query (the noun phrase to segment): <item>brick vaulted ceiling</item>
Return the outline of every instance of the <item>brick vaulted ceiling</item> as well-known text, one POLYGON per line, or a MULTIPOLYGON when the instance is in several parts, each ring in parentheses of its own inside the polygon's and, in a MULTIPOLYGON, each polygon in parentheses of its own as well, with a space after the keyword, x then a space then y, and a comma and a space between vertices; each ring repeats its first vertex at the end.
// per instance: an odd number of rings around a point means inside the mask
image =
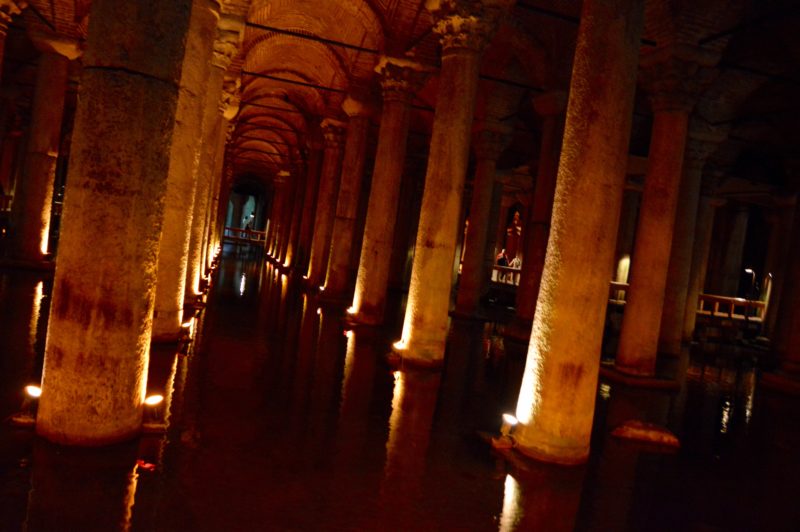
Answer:
MULTIPOLYGON (((373 69, 381 55, 405 56, 437 68, 438 44, 424 0, 223 0, 222 10, 247 20, 240 56, 234 61, 229 76, 241 78, 241 105, 227 152, 236 172, 272 177, 279 170, 293 170, 304 163, 309 143, 319 138, 319 122, 326 117, 344 119, 341 103, 348 94, 370 95, 379 105, 379 92, 373 69)), ((727 137, 707 163, 720 172, 767 187, 796 187, 800 136, 797 126, 800 80, 800 5, 794 0, 647 0, 645 33, 641 51, 677 41, 720 53, 719 72, 698 103, 692 121, 700 127, 723 130, 727 137)), ((485 54, 482 68, 476 119, 496 119, 511 125, 516 136, 499 163, 508 167, 527 163, 537 158, 539 120, 532 109, 531 96, 551 90, 568 90, 581 2, 577 0, 518 0, 485 54)), ((80 39, 86 34, 90 0, 30 0, 24 16, 14 22, 19 34, 32 27, 80 39)), ((413 131, 423 139, 429 132, 435 106, 437 80, 435 74, 414 100, 413 131)), ((646 156, 650 119, 649 105, 640 90, 637 100, 631 151, 646 156)), ((15 58, 11 45, 10 67, 23 80, 26 57, 15 58)))

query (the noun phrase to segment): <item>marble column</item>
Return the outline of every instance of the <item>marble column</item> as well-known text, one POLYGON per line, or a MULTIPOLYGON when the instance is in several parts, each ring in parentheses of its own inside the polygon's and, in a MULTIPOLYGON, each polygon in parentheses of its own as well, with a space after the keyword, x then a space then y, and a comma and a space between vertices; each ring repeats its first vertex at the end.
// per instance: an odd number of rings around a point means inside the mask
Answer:
POLYGON ((461 203, 468 161, 470 136, 476 95, 481 53, 493 36, 497 22, 508 2, 493 3, 489 8, 488 2, 453 0, 427 3, 435 19, 433 30, 441 37, 442 58, 424 189, 402 336, 393 346, 400 356, 420 364, 439 365, 444 356, 452 280, 451 274, 460 224, 461 203))
POLYGON ((690 128, 689 137, 684 162, 683 176, 681 181, 666 285, 666 289, 660 325, 659 342, 659 352, 671 355, 680 355, 684 336, 684 321, 693 253, 693 249, 703 170, 706 160, 724 138, 724 133, 707 129, 690 128))
POLYGON ((222 94, 225 72, 238 51, 242 33, 242 25, 241 20, 223 15, 219 20, 216 37, 213 44, 213 52, 209 76, 206 84, 202 128, 198 133, 201 137, 200 157, 195 178, 196 182, 188 258, 186 285, 186 302, 193 302, 202 294, 200 281, 204 274, 203 257, 209 200, 221 118, 219 111, 219 104, 222 94))
POLYGON ((230 203, 232 207, 232 227, 237 228, 241 228, 241 223, 243 216, 243 208, 246 201, 245 197, 237 193, 233 193, 230 197, 230 203))
POLYGON ((488 122, 480 125, 474 144, 476 167, 469 214, 469 225, 465 239, 465 248, 456 302, 456 312, 465 315, 474 315, 478 310, 486 277, 491 274, 486 268, 485 259, 492 204, 496 165, 497 160, 508 143, 511 129, 496 122, 488 122))
POLYGON ((572 464, 585 462, 588 456, 600 359, 600 352, 620 207, 625 180, 644 4, 642 0, 607 1, 588 0, 583 3, 572 74, 548 247, 516 413, 519 422, 514 435, 518 450, 530 456, 549 462, 572 464))
POLYGON ((533 101, 534 110, 542 117, 542 134, 536 180, 532 204, 529 210, 528 221, 523 232, 525 241, 524 248, 525 254, 516 295, 514 328, 525 332, 521 335, 528 338, 536 307, 536 302, 541 282, 550 231, 553 204, 561 143, 561 122, 566 103, 566 93, 556 91, 535 97, 533 101))
POLYGON ((169 342, 178 340, 182 321, 186 282, 186 275, 193 202, 196 184, 195 179, 199 158, 200 140, 196 132, 202 128, 203 108, 203 94, 209 74, 208 64, 212 54, 212 40, 208 39, 215 34, 219 15, 211 1, 205 2, 194 2, 190 20, 190 27, 181 73, 177 111, 170 152, 169 170, 164 207, 164 222, 159 248, 157 278, 152 333, 153 342, 169 342))
POLYGON ((343 109, 349 117, 343 158, 341 176, 335 215, 332 229, 330 253, 325 281, 325 297, 338 300, 344 300, 349 297, 352 279, 350 261, 355 234, 355 226, 360 194, 363 186, 368 134, 372 110, 367 102, 349 96, 343 104, 343 109))
POLYGON ((316 211, 307 278, 309 285, 313 287, 320 286, 327 268, 333 222, 335 214, 337 196, 341 171, 343 142, 346 130, 346 124, 340 121, 328 118, 321 123, 325 144, 316 207, 316 211))
POLYGON ((4 56, 5 42, 7 35, 8 28, 12 21, 13 16, 21 14, 22 10, 28 6, 28 2, 24 0, 0 0, 0 77, 2 74, 2 67, 4 60, 4 56))
POLYGON ((795 378, 800 378, 800 208, 795 208, 791 232, 788 261, 785 271, 785 280, 783 288, 777 325, 775 350, 778 356, 780 369, 795 378))
POLYGON ((292 172, 287 171, 288 179, 286 189, 285 204, 282 212, 281 231, 280 244, 276 258, 277 262, 282 265, 286 259, 291 233, 291 228, 295 205, 300 187, 300 183, 297 174, 292 172))
POLYGON ((419 89, 427 76, 428 70, 418 64, 405 59, 382 57, 375 70, 380 76, 383 101, 376 154, 355 289, 352 305, 348 311, 357 322, 368 324, 380 324, 383 320, 399 203, 408 136, 410 113, 410 103, 414 92, 419 89))
POLYGON ((692 253, 692 259, 685 308, 683 326, 683 342, 689 342, 693 340, 694 334, 698 301, 699 295, 704 292, 716 210, 725 201, 712 198, 714 186, 713 178, 707 178, 701 186, 701 194, 699 202, 696 223, 695 236, 692 253))
POLYGON ((283 262, 284 267, 292 267, 296 262, 296 253, 299 243, 300 226, 302 222, 303 210, 309 187, 308 173, 299 159, 294 166, 293 174, 297 180, 297 189, 293 203, 293 207, 285 260, 283 262))
POLYGON ((27 143, 22 177, 17 185, 12 210, 12 257, 18 260, 35 263, 44 259, 48 251, 50 225, 54 180, 60 145, 67 79, 70 60, 76 59, 80 54, 80 48, 76 42, 31 32, 30 36, 40 53, 33 99, 30 132, 27 143))
POLYGON ((313 234, 313 228, 316 209, 318 187, 319 187, 324 145, 322 141, 308 140, 308 160, 305 170, 305 192, 303 200, 301 220, 299 229, 297 253, 294 265, 298 271, 307 272, 310 250, 313 234))
POLYGON ((772 214, 768 219, 771 231, 768 252, 765 262, 765 275, 772 275, 771 284, 765 320, 762 325, 762 336, 772 338, 778 316, 787 274, 787 267, 791 243, 792 222, 796 205, 796 197, 792 196, 784 197, 773 196, 774 204, 772 214))
POLYGON ((239 95, 239 81, 237 77, 236 80, 226 79, 223 85, 223 89, 218 106, 219 111, 221 115, 219 119, 219 127, 215 141, 215 149, 212 179, 212 184, 209 202, 206 229, 204 260, 206 272, 210 271, 219 246, 221 234, 217 222, 220 198, 223 194, 222 189, 225 178, 224 174, 226 154, 226 148, 232 132, 232 121, 238 112, 240 100, 239 95))
POLYGON ((651 51, 642 57, 640 77, 649 95, 654 116, 653 121, 647 170, 630 274, 631 279, 626 301, 615 364, 617 370, 627 374, 645 377, 654 377, 658 347, 659 331, 663 309, 675 220, 690 114, 700 87, 705 87, 706 72, 716 61, 716 57, 700 49, 671 44, 651 51))
POLYGON ((273 187, 274 193, 273 197, 270 230, 271 232, 268 253, 274 260, 278 260, 279 256, 283 233, 284 215, 286 208, 290 175, 288 171, 282 170, 277 173, 273 180, 273 187))
POLYGON ((158 251, 180 79, 192 3, 188 0, 147 3, 95 0, 92 4, 82 79, 82 96, 78 102, 61 230, 60 252, 55 277, 36 429, 38 434, 57 443, 75 445, 104 445, 136 436, 141 427, 155 291, 158 251))

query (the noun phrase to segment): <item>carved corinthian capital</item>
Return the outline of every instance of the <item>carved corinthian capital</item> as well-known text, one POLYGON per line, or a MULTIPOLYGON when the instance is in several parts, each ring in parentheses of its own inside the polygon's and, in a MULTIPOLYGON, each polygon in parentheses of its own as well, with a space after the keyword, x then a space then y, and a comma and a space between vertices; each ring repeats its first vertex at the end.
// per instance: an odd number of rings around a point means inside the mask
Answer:
POLYGON ((710 84, 717 74, 715 66, 719 58, 717 54, 700 48, 684 45, 672 45, 657 48, 643 55, 640 61, 639 82, 648 94, 654 111, 663 111, 677 110, 690 112, 697 99, 710 84))
POLYGON ((513 0, 426 0, 426 7, 433 15, 435 20, 433 31, 439 35, 442 46, 442 56, 461 51, 469 51, 475 53, 481 53, 489 43, 494 35, 501 17, 514 2, 513 0))
POLYGON ((374 70, 380 75, 380 82, 384 101, 402 101, 409 102, 414 93, 420 90, 428 76, 434 69, 407 59, 382 56, 374 70))
POLYGON ((213 51, 212 64, 217 67, 226 70, 230 65, 232 61, 239 51, 243 36, 244 23, 242 19, 228 15, 223 14, 219 21, 217 29, 217 36, 213 45, 213 51))

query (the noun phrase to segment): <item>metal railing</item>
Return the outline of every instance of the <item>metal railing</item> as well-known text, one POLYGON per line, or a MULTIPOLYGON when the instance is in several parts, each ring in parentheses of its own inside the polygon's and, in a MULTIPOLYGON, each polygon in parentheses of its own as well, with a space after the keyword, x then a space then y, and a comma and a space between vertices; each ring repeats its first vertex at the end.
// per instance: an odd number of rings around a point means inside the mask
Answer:
POLYGON ((231 227, 224 227, 224 240, 239 244, 245 244, 264 245, 266 238, 266 231, 257 231, 249 229, 243 229, 231 227))
POLYGON ((507 266, 494 265, 493 268, 491 281, 503 284, 507 284, 516 286, 519 284, 521 268, 515 268, 507 266))
POLYGON ((767 304, 763 301, 753 300, 748 299, 707 294, 698 295, 697 314, 715 317, 719 317, 738 320, 761 322, 764 318, 767 304))

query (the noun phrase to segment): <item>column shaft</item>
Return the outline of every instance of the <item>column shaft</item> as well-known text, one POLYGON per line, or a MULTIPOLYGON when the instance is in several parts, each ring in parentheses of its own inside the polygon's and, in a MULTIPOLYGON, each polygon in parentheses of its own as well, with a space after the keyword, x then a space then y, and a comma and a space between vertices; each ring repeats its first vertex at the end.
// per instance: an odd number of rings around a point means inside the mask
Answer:
POLYGON ((515 435, 519 451, 550 462, 577 463, 585 461, 588 455, 600 358, 600 351, 618 220, 626 170, 644 3, 640 0, 613 1, 587 0, 583 4, 573 71, 546 259, 516 413, 519 420, 515 435))
POLYGON ((728 236, 723 256, 718 288, 720 295, 734 297, 738 296, 738 290, 743 271, 743 266, 742 262, 749 217, 749 209, 745 206, 740 206, 735 212, 730 222, 728 236))
POLYGON ((647 376, 654 376, 660 324, 667 278, 680 179, 682 174, 683 157, 688 127, 688 110, 664 110, 655 112, 647 172, 632 263, 630 288, 627 293, 616 363, 617 369, 626 373, 647 376))
POLYGON ((27 261, 41 261, 48 250, 49 233, 54 180, 59 148, 69 62, 67 58, 53 52, 43 52, 39 58, 33 104, 30 133, 27 145, 22 179, 18 184, 13 205, 13 254, 16 258, 27 261))
POLYGON ((325 137, 325 146, 320 178, 312 243, 307 277, 311 286, 319 286, 324 281, 323 277, 326 272, 330 249, 331 236, 341 172, 342 154, 342 140, 345 130, 343 123, 326 120, 323 126, 325 137))
POLYGON ((705 195, 701 195, 698 208, 690 274, 685 307, 683 326, 683 340, 688 342, 692 340, 694 336, 698 298, 700 293, 704 292, 706 275, 708 266, 716 207, 711 197, 705 195))
POLYGON ((465 246, 455 310, 466 315, 477 313, 486 278, 490 272, 486 270, 485 257, 488 237, 489 217, 492 205, 496 161, 505 145, 506 139, 502 131, 497 131, 487 128, 478 133, 475 148, 477 160, 469 214, 469 224, 465 240, 465 246))
POLYGON ((341 299, 348 298, 352 280, 350 263, 353 242, 355 238, 355 225, 361 191, 363 187, 369 119, 367 114, 354 114, 349 118, 342 166, 341 179, 331 240, 331 249, 325 284, 326 297, 341 299))
POLYGON ((789 258, 784 275, 785 279, 778 318, 776 336, 776 351, 779 357, 780 368, 788 373, 796 375, 800 373, 800 208, 795 208, 791 234, 789 258))
POLYGON ((203 111, 203 90, 209 74, 208 62, 212 52, 212 43, 206 37, 214 32, 218 17, 217 13, 196 3, 191 15, 189 35, 181 73, 181 80, 171 147, 168 179, 164 207, 164 223, 159 247, 157 280, 152 335, 153 341, 177 341, 181 325, 185 295, 187 263, 196 182, 195 182, 200 144, 197 132, 202 127, 203 111))
POLYGON ((140 431, 145 394, 159 243, 181 69, 192 3, 188 0, 147 3, 94 0, 91 8, 88 44, 82 77, 82 97, 78 102, 69 169, 68 186, 62 221, 59 261, 55 279, 36 429, 38 434, 62 444, 99 445, 130 438, 140 431))
POLYGON ((322 144, 311 144, 309 148, 309 157, 306 169, 306 181, 305 192, 302 207, 302 214, 298 239, 298 248, 296 266, 301 271, 307 271, 313 232, 314 221, 323 155, 322 144))

